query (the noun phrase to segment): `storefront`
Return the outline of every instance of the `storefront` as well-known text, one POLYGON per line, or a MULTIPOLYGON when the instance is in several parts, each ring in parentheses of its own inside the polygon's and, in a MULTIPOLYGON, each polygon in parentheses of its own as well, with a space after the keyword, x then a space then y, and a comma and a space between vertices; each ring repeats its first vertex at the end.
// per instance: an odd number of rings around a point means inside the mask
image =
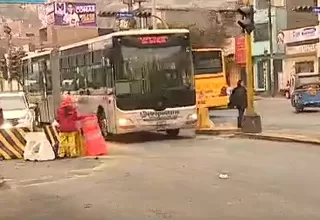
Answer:
POLYGON ((245 66, 246 62, 245 45, 244 35, 239 35, 232 39, 231 43, 229 45, 233 48, 228 51, 233 51, 229 53, 229 59, 230 60, 226 59, 227 63, 226 67, 227 75, 227 79, 229 86, 233 88, 236 87, 238 80, 242 79, 245 84, 246 84, 246 77, 245 66))
POLYGON ((304 72, 313 72, 318 71, 318 66, 317 46, 319 42, 319 29, 316 25, 311 27, 307 27, 298 29, 284 31, 285 54, 284 65, 284 69, 283 82, 285 83, 290 79, 291 75, 304 72))

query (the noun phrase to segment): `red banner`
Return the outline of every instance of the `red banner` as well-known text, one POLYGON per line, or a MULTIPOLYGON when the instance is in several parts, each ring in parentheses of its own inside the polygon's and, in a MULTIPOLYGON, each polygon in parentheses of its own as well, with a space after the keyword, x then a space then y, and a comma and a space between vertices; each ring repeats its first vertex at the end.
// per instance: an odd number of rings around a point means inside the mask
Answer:
POLYGON ((246 54, 245 41, 245 37, 241 35, 235 37, 235 62, 238 64, 246 64, 246 54))

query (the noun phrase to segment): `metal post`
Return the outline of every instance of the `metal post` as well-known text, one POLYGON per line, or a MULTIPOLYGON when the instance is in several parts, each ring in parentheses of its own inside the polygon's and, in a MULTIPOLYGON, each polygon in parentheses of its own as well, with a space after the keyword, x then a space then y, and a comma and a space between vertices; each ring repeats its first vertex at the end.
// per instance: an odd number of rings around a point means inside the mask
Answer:
POLYGON ((271 0, 269 0, 268 5, 268 25, 269 43, 269 56, 268 63, 269 61, 268 70, 268 83, 270 95, 274 97, 275 95, 275 83, 273 63, 273 58, 274 54, 273 49, 273 41, 272 22, 272 4, 271 0))
POLYGON ((156 0, 152 0, 152 23, 153 29, 157 29, 157 24, 156 19, 155 15, 156 17, 156 0))
POLYGON ((59 85, 60 85, 60 68, 59 61, 60 57, 59 56, 59 52, 57 48, 55 48, 51 53, 50 65, 51 65, 50 67, 52 71, 52 84, 55 85, 52 89, 53 103, 54 116, 56 113, 56 109, 59 107, 61 99, 61 89, 59 85))
MULTIPOLYGON (((140 17, 139 21, 140 19, 140 29, 144 29, 144 17, 140 17)), ((139 11, 142 12, 142 4, 139 0, 139 11)))
POLYGON ((246 59, 246 64, 247 82, 247 100, 248 104, 247 113, 249 115, 256 115, 254 107, 254 97, 253 80, 252 61, 252 52, 251 39, 251 35, 249 34, 245 34, 245 38, 246 54, 247 52, 246 59))
MULTIPOLYGON (((254 91, 253 78, 252 57, 252 47, 251 34, 245 33, 246 55, 246 63, 247 85, 247 102, 248 104, 242 124, 242 132, 249 133, 261 133, 262 131, 261 118, 256 112, 254 108, 254 91)), ((244 3, 248 6, 252 5, 252 0, 244 0, 244 3)))

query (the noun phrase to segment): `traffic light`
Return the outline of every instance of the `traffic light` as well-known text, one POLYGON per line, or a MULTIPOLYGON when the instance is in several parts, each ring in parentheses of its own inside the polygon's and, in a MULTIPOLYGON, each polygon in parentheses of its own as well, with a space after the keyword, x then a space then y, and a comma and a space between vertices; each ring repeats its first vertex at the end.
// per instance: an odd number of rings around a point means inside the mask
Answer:
POLYGON ((0 60, 0 70, 2 74, 2 77, 6 80, 8 80, 8 72, 6 58, 3 56, 0 60))
POLYGON ((292 7, 292 11, 299 12, 309 12, 309 13, 314 11, 315 8, 312 6, 298 6, 293 8, 292 7))
POLYGON ((245 33, 249 34, 255 29, 254 18, 254 9, 252 5, 248 6, 245 6, 238 9, 237 12, 241 14, 243 18, 243 19, 237 22, 240 27, 242 28, 245 33))
POLYGON ((99 17, 116 17, 118 13, 119 12, 114 12, 110 11, 106 12, 108 11, 100 11, 98 14, 99 17))
POLYGON ((18 77, 20 72, 20 65, 19 54, 16 52, 11 52, 8 57, 9 61, 9 71, 11 80, 13 78, 14 78, 18 77))

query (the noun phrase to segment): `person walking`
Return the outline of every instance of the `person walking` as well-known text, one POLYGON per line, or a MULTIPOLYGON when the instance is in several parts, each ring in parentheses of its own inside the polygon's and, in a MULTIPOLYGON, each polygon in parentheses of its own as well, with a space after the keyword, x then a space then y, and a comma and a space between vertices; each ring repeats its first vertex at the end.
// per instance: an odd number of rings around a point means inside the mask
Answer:
POLYGON ((233 90, 231 95, 230 97, 230 101, 228 105, 229 107, 234 108, 234 107, 237 108, 238 112, 238 116, 237 123, 238 128, 241 128, 242 126, 242 122, 245 111, 245 110, 247 107, 247 93, 246 89, 243 85, 242 79, 237 82, 237 87, 233 90))

